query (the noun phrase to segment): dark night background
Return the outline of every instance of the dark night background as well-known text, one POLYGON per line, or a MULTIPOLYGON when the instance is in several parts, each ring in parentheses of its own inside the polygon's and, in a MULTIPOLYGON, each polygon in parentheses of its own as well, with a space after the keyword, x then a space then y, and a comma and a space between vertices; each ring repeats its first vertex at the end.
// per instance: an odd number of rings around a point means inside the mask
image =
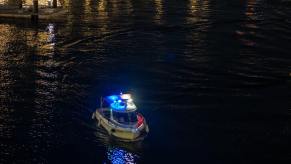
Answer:
POLYGON ((67 22, 40 22, 35 26, 27 21, 0 19, 0 163, 113 163, 117 164, 128 163, 155 163, 244 164, 259 163, 289 164, 291 160, 290 140, 291 106, 291 3, 278 1, 256 0, 69 0, 65 0, 65 6, 68 10, 67 22), (100 96, 111 92, 129 91, 133 94, 135 102, 149 123, 150 133, 144 141, 139 143, 124 143, 111 140, 102 129, 97 128, 95 121, 91 119, 91 114, 98 106, 100 96))

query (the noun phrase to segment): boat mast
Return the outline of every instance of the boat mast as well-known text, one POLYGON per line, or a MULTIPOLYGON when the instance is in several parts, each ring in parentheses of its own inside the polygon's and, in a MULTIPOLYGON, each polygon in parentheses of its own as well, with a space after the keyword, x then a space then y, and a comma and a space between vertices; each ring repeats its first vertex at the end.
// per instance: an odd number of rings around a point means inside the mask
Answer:
POLYGON ((100 100, 100 109, 103 110, 103 99, 101 95, 100 100))

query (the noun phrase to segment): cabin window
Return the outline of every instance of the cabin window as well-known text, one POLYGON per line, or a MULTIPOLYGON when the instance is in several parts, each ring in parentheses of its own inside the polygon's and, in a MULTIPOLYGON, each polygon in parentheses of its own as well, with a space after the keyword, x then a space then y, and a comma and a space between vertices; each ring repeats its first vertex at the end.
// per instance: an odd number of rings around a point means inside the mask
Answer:
POLYGON ((103 108, 107 108, 111 106, 110 105, 107 101, 102 101, 102 106, 103 108))
POLYGON ((121 112, 113 112, 113 116, 114 120, 115 120, 120 123, 123 124, 135 124, 137 121, 137 117, 136 112, 123 113, 121 112))
POLYGON ((102 111, 103 116, 108 119, 110 118, 110 111, 106 110, 104 111, 102 111))

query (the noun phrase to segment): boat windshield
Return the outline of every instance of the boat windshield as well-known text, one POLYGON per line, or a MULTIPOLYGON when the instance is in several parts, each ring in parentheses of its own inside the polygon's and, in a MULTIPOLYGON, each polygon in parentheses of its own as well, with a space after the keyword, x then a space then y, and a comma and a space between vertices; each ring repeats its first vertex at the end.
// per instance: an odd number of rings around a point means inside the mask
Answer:
POLYGON ((118 122, 118 123, 125 124, 133 124, 137 123, 137 113, 135 112, 113 112, 113 116, 114 120, 118 122))
POLYGON ((108 110, 104 110, 103 112, 102 110, 102 114, 106 119, 110 119, 110 111, 108 110))

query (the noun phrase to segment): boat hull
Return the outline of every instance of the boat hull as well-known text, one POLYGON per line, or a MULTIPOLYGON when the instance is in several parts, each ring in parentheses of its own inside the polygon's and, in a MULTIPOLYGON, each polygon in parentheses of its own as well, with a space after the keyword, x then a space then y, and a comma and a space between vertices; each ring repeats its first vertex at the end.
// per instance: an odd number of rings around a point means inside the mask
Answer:
POLYGON ((97 121, 99 126, 103 127, 108 133, 109 135, 117 138, 122 140, 129 141, 137 141, 142 139, 147 135, 148 131, 149 131, 148 126, 145 121, 140 127, 136 128, 125 128, 118 126, 114 124, 110 121, 101 115, 97 109, 96 111, 93 115, 93 119, 94 117, 97 121))

